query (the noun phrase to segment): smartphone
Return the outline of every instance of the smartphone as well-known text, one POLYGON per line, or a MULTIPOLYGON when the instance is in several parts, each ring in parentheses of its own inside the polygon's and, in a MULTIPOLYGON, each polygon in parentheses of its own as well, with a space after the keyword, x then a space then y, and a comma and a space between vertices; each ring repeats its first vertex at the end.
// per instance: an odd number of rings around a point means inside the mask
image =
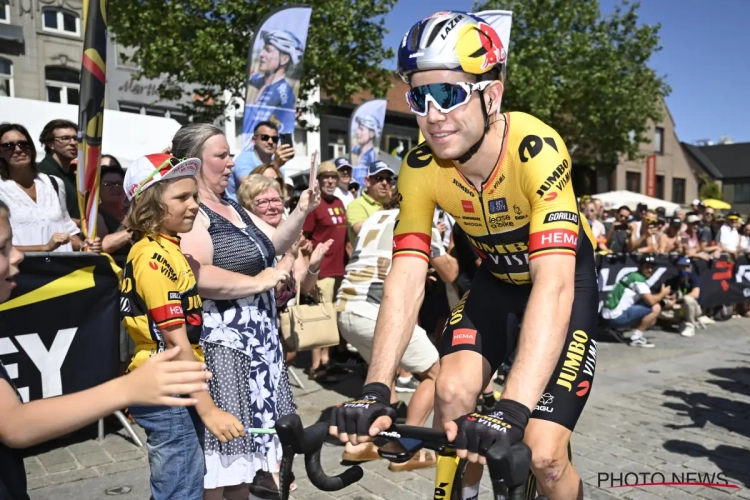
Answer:
POLYGON ((378 452, 380 456, 394 463, 404 463, 409 461, 419 450, 423 445, 423 441, 415 439, 405 438, 398 438, 400 439, 390 440, 381 446, 378 447, 378 452))
POLYGON ((293 146, 293 142, 292 135, 291 133, 284 133, 280 134, 280 145, 285 145, 293 146))

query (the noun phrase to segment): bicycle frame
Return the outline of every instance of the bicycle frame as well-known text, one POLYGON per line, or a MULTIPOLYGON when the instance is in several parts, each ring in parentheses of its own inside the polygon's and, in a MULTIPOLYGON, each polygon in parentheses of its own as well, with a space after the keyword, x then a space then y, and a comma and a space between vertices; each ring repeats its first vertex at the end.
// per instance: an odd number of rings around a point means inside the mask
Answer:
MULTIPOLYGON (((358 466, 351 467, 337 476, 327 476, 321 467, 320 456, 322 445, 328 434, 328 423, 320 422, 304 429, 299 415, 287 415, 278 420, 275 427, 283 448, 283 456, 280 471, 280 496, 282 500, 288 500, 292 465, 295 454, 302 454, 305 458, 305 467, 311 483, 317 488, 323 491, 338 491, 360 480, 363 476, 363 470, 358 466)), ((504 443, 497 443, 485 453, 495 500, 525 500, 527 482, 532 451, 525 444, 519 443, 511 447, 504 443)), ((422 427, 394 425, 388 431, 382 432, 376 439, 381 443, 405 438, 420 441, 419 445, 411 449, 412 456, 422 448, 432 450, 442 456, 455 456, 455 450, 443 432, 422 427)), ((380 452, 381 456, 388 458, 388 453, 380 452)))

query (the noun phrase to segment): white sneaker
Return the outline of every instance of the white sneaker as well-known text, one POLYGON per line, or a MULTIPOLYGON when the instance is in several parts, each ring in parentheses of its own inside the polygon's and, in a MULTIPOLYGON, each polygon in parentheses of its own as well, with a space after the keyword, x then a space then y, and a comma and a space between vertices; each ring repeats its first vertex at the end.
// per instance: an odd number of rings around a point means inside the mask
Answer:
POLYGON ((695 329, 694 325, 690 323, 686 323, 683 327, 680 332, 680 335, 684 337, 694 337, 695 335, 695 329))
POLYGON ((704 315, 698 318, 698 321, 703 324, 714 324, 715 322, 716 321, 709 317, 704 315))
POLYGON ((655 347, 655 344, 649 341, 645 336, 642 336, 631 339, 629 345, 635 347, 651 348, 655 347))

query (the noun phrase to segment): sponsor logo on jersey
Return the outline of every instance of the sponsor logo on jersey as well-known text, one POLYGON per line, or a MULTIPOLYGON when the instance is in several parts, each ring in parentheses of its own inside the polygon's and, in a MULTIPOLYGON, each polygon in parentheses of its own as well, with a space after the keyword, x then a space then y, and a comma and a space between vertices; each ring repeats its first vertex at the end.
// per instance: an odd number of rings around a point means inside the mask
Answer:
POLYGON ((181 300, 181 296, 179 292, 168 292, 168 300, 181 300))
POLYGON ((528 135, 520 142, 518 151, 521 162, 525 163, 537 156, 542 150, 545 143, 558 152, 558 148, 554 139, 550 137, 541 138, 535 135, 528 135))
POLYGON ((492 215, 487 218, 488 225, 494 229, 506 227, 511 227, 515 224, 511 220, 511 215, 492 215))
MULTIPOLYGON (((573 385, 576 381, 580 372, 581 364, 584 359, 589 341, 589 336, 582 330, 577 330, 573 332, 573 340, 568 344, 567 348, 565 361, 558 374, 556 384, 565 388, 570 392, 573 390, 573 385)), ((590 371, 593 376, 593 366, 590 371)), ((582 391, 585 387, 579 387, 582 391)))
POLYGON ((544 393, 540 398, 539 402, 536 406, 534 410, 551 413, 554 411, 552 404, 554 400, 554 396, 549 393, 544 393))
POLYGON ((476 343, 476 339, 477 331, 472 329, 460 328, 453 331, 452 346, 461 345, 473 345, 476 343))
POLYGON ((577 239, 578 235, 575 231, 564 229, 553 229, 538 232, 530 235, 529 242, 529 246, 533 251, 554 248, 563 248, 575 250, 577 247, 577 239))
POLYGON ((174 270, 165 258, 156 251, 151 258, 152 259, 149 265, 152 269, 156 270, 158 266, 157 263, 161 264, 161 273, 170 279, 171 281, 176 282, 178 277, 174 270))
POLYGON ((475 196, 473 192, 459 181, 460 180, 454 179, 453 179, 452 183, 456 186, 466 194, 470 196, 470 197, 474 197, 475 196))
POLYGON ((495 190, 504 181, 506 177, 505 174, 500 174, 500 175, 497 180, 493 183, 492 187, 489 189, 488 194, 493 194, 495 190))
POLYGON ((544 196, 544 201, 550 202, 551 201, 555 200, 558 194, 557 192, 552 192, 545 197, 544 196))
POLYGON ((462 200, 461 203, 464 212, 471 213, 475 213, 474 205, 472 201, 468 200, 462 200))
POLYGON ((492 214, 494 214, 508 211, 508 208, 506 198, 497 198, 499 199, 490 200, 488 204, 489 212, 492 214))
POLYGON ((516 214, 514 218, 516 221, 523 220, 527 218, 528 218, 528 214, 524 214, 522 210, 519 206, 514 204, 513 207, 514 213, 516 214))
POLYGON ((541 199, 554 185, 559 192, 565 187, 570 180, 571 174, 567 159, 563 159, 563 160, 544 181, 542 185, 540 185, 536 192, 541 199))
POLYGON ((579 221, 578 214, 573 212, 565 211, 549 212, 545 217, 544 222, 546 224, 557 222, 568 222, 578 226, 579 221))
POLYGON ((407 155, 406 160, 407 165, 412 168, 422 168, 427 166, 433 161, 432 151, 426 143, 420 144, 420 146, 413 150, 407 155))

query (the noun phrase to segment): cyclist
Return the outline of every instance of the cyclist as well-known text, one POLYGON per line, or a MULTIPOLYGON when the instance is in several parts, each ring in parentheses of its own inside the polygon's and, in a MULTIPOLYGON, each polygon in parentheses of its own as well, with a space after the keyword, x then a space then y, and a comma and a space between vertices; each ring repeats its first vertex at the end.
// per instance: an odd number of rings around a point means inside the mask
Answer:
POLYGON ((500 439, 512 445, 523 439, 532 449, 532 467, 540 492, 553 500, 582 498, 582 482, 568 460, 567 447, 573 430, 587 400, 594 377, 598 297, 593 238, 585 218, 580 214, 570 180, 570 158, 562 139, 552 127, 525 113, 498 113, 504 88, 505 50, 494 28, 475 15, 458 12, 440 12, 415 24, 404 37, 398 53, 398 73, 411 86, 406 98, 426 140, 406 155, 400 173, 401 209, 395 230, 392 267, 386 279, 375 332, 371 364, 361 398, 335 407, 330 420, 330 433, 355 444, 366 441, 390 426, 393 418, 388 388, 411 336, 424 291, 423 283, 428 264, 431 222, 436 204, 451 214, 470 239, 482 261, 469 291, 453 310, 442 336, 440 373, 437 380, 434 426, 445 429, 460 455, 471 462, 464 478, 463 498, 476 498, 482 469, 473 462, 486 463, 482 453, 500 439), (497 368, 518 347, 502 397, 489 415, 472 413, 478 396, 497 368))

